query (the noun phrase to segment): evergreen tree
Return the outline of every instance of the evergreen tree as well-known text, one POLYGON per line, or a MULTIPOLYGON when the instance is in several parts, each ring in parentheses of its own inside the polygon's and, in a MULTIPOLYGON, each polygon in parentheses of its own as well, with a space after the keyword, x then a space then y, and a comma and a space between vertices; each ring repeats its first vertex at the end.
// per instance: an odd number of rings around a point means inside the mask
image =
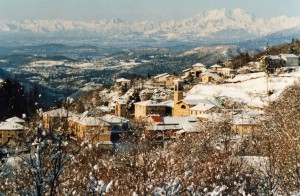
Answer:
POLYGON ((288 47, 288 53, 291 54, 296 54, 295 44, 295 40, 294 37, 291 41, 291 42, 288 47))
POLYGON ((24 114, 28 114, 28 106, 32 104, 33 103, 28 102, 28 96, 23 85, 15 78, 13 80, 9 79, 5 78, 7 79, 4 79, 0 86, 0 120, 4 120, 11 117, 16 116, 21 117, 23 113, 24 114))
POLYGON ((35 112, 37 108, 40 104, 39 97, 39 91, 36 83, 35 83, 32 89, 29 90, 28 94, 27 105, 27 109, 30 114, 36 113, 35 112))
POLYGON ((270 48, 267 42, 266 45, 264 46, 264 50, 268 55, 270 51, 270 48))

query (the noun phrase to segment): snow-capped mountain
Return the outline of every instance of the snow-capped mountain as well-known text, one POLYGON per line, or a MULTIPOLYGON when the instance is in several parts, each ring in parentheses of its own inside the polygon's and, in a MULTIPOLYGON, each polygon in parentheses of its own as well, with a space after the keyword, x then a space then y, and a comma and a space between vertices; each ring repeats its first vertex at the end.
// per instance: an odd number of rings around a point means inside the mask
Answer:
POLYGON ((120 38, 120 35, 125 35, 131 37, 149 38, 156 39, 174 40, 189 41, 198 39, 215 39, 238 40, 257 38, 288 29, 295 28, 300 26, 300 17, 289 17, 285 16, 275 17, 270 19, 260 18, 251 15, 240 9, 235 9, 231 10, 225 9, 218 9, 199 14, 193 17, 182 20, 172 20, 160 23, 149 21, 142 21, 128 22, 116 18, 97 21, 90 21, 86 22, 82 21, 52 20, 25 20, 21 21, 11 20, 0 20, 0 34, 34 34, 50 36, 61 35, 65 35, 106 36, 111 38, 116 37, 120 38))

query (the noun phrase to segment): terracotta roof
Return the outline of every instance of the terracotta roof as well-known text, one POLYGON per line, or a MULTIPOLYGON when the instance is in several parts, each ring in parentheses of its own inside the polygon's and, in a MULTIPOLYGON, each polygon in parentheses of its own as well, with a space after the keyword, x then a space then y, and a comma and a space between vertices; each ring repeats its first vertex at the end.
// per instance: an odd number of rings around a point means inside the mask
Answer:
POLYGON ((163 121, 163 119, 159 116, 151 116, 151 118, 152 118, 154 122, 158 123, 162 123, 163 121))

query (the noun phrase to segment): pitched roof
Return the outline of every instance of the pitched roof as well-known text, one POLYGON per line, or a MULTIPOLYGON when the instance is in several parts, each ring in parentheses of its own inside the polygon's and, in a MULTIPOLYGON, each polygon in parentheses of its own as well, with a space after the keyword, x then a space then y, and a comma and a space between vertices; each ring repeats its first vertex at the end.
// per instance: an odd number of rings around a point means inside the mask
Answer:
POLYGON ((186 69, 182 70, 182 72, 186 72, 191 70, 191 68, 186 69))
POLYGON ((163 131, 174 130, 178 130, 182 129, 182 126, 180 125, 157 125, 153 126, 146 126, 146 130, 157 131, 163 131))
POLYGON ((127 99, 120 98, 116 101, 120 104, 124 104, 122 105, 127 104, 128 99, 127 101, 127 99))
POLYGON ((24 128, 23 126, 17 123, 13 122, 4 122, 0 124, 0 130, 23 130, 24 128))
POLYGON ((184 81, 178 78, 173 81, 175 82, 184 82, 184 81))
MULTIPOLYGON (((184 99, 177 102, 183 102, 189 105, 190 105, 194 106, 192 105, 202 104, 213 105, 219 108, 223 109, 224 107, 213 97, 209 98, 205 98, 195 99, 184 99)), ((200 108, 200 105, 199 106, 200 108)))
POLYGON ((192 66, 194 67, 207 67, 203 64, 201 63, 197 63, 192 66))
POLYGON ((123 117, 121 117, 113 115, 108 114, 103 116, 102 115, 101 119, 106 122, 110 124, 120 124, 129 122, 129 120, 123 117))
POLYGON ((21 123, 25 123, 25 120, 22 119, 15 116, 7 119, 6 118, 6 122, 10 122, 21 123))
POLYGON ((167 107, 172 107, 173 109, 174 105, 174 101, 172 100, 166 100, 168 101, 164 101, 159 104, 161 104, 165 105, 167 107))
POLYGON ((205 75, 212 77, 216 79, 223 79, 217 74, 216 74, 209 72, 205 72, 201 74, 202 76, 205 75))
POLYGON ((276 60, 280 59, 280 57, 276 55, 269 55, 269 58, 273 59, 271 60, 276 60))
POLYGON ((153 116, 155 115, 149 117, 155 122, 158 123, 162 123, 163 121, 163 119, 159 116, 153 116))
POLYGON ((198 103, 197 105, 191 108, 190 109, 190 110, 205 111, 210 110, 212 108, 216 107, 216 105, 208 103, 198 103))
POLYGON ((164 124, 167 124, 165 125, 170 124, 168 125, 174 124, 189 123, 193 122, 197 122, 199 120, 195 117, 186 116, 188 117, 181 117, 171 116, 169 117, 163 117, 163 120, 164 124))
POLYGON ((165 105, 152 100, 149 100, 145 101, 134 103, 136 105, 151 106, 165 106, 165 105))
POLYGON ((298 58, 298 56, 294 54, 280 54, 281 56, 289 58, 298 58))
POLYGON ((173 76, 169 74, 166 75, 162 75, 164 76, 159 77, 159 81, 162 81, 168 78, 169 77, 173 76))
POLYGON ((162 77, 166 75, 168 75, 168 73, 162 73, 164 74, 159 74, 153 77, 156 79, 162 77))
POLYGON ((115 81, 117 82, 130 82, 130 80, 124 78, 120 78, 115 81))
POLYGON ((223 66, 216 64, 215 64, 210 67, 212 68, 221 68, 223 66))

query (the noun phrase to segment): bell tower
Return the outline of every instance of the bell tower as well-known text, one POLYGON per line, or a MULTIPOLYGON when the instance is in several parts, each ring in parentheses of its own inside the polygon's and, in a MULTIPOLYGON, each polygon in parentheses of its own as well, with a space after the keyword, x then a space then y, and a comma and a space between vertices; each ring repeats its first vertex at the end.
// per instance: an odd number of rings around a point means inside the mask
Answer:
POLYGON ((175 79, 177 80, 174 80, 174 104, 175 104, 179 101, 183 99, 183 80, 179 79, 175 79))

